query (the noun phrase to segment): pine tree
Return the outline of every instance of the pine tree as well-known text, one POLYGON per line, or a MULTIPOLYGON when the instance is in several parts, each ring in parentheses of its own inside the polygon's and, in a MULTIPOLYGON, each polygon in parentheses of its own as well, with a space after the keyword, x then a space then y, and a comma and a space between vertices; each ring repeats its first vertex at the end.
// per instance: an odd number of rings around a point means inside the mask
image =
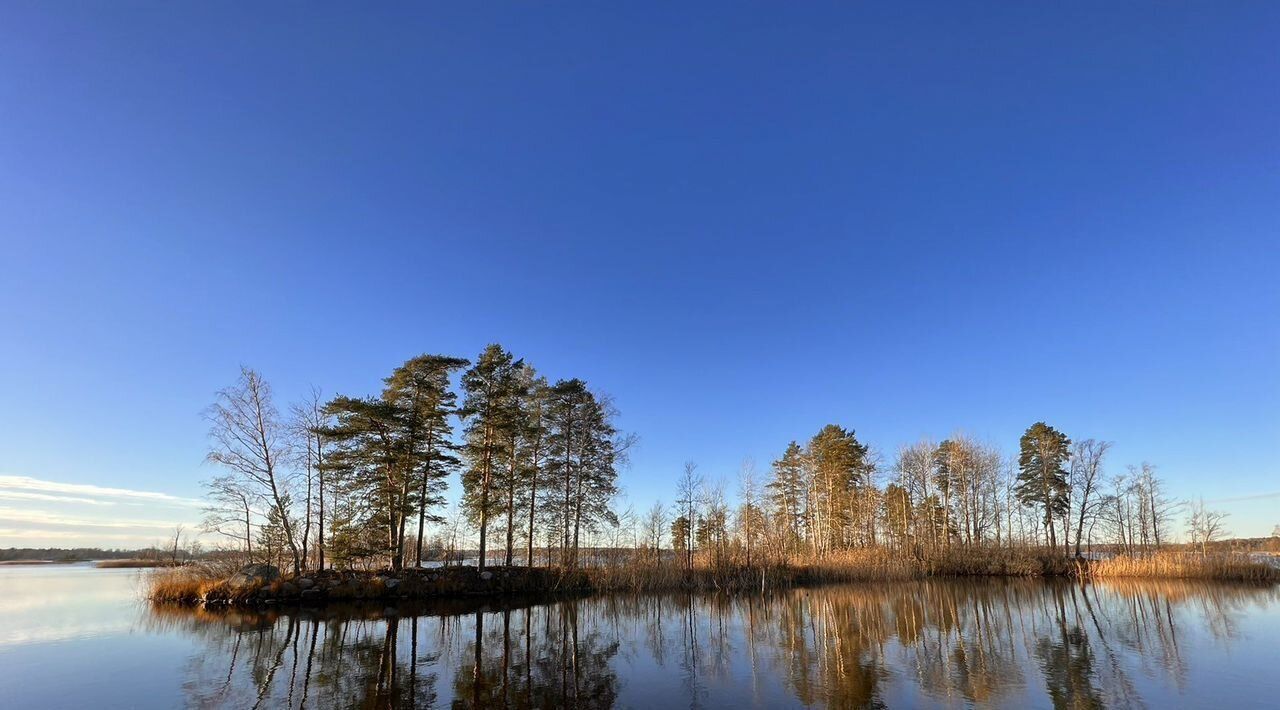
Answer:
POLYGON ((812 499, 816 501, 822 522, 815 540, 821 551, 846 546, 852 521, 851 508, 859 488, 869 484, 872 468, 868 459, 868 448, 858 442, 854 432, 835 425, 827 425, 814 436, 808 447, 808 458, 813 468, 812 499))
MULTIPOLYGON (((327 404, 325 410, 333 424, 321 432, 333 445, 324 464, 335 487, 341 491, 344 507, 344 540, 334 542, 347 548, 346 558, 376 554, 386 555, 397 566, 400 520, 411 513, 410 503, 404 492, 409 483, 403 469, 402 449, 398 434, 401 423, 393 405, 381 399, 337 396, 327 404), (361 534, 369 531, 377 531, 377 538, 361 534)), ((335 517, 333 535, 339 534, 335 517)))
MULTIPOLYGON (((264 523, 260 526, 257 543, 259 551, 264 561, 278 567, 283 566, 284 555, 289 548, 288 543, 288 537, 285 532, 286 524, 285 520, 281 515, 279 508, 273 506, 268 509, 264 523)), ((289 502, 286 495, 285 499, 286 507, 289 502)))
POLYGON ((1039 508, 1043 515, 1043 524, 1048 535, 1051 548, 1056 548, 1056 536, 1054 528, 1054 520, 1065 515, 1069 509, 1069 491, 1068 474, 1064 464, 1070 456, 1070 439, 1045 423, 1037 422, 1027 429, 1020 441, 1019 470, 1015 490, 1018 499, 1023 505, 1039 508))
MULTIPOLYGON (((942 493, 943 530, 951 531, 954 527, 952 518, 953 498, 963 492, 966 466, 966 452, 961 442, 948 439, 940 443, 933 455, 934 473, 933 477, 935 488, 942 493)), ((950 548, 951 536, 949 531, 944 540, 944 545, 950 548)))
POLYGON ((518 500, 530 486, 527 467, 523 466, 522 451, 528 430, 528 388, 531 383, 525 372, 528 367, 518 362, 514 367, 508 386, 503 390, 503 400, 500 405, 502 424, 498 431, 498 477, 503 498, 501 504, 505 517, 505 566, 512 566, 513 560, 518 500))
POLYGON ((517 423, 511 411, 512 394, 517 385, 516 373, 523 365, 499 345, 491 344, 478 357, 474 366, 463 374, 462 383, 465 398, 460 414, 467 422, 463 450, 467 463, 462 479, 463 491, 463 505, 469 517, 477 523, 479 534, 479 569, 486 566, 488 529, 491 518, 501 510, 501 500, 496 494, 499 485, 505 448, 511 439, 510 431, 517 423))
POLYGON ((545 378, 537 375, 532 367, 527 366, 521 370, 522 388, 525 394, 521 407, 522 414, 521 427, 521 446, 518 452, 522 474, 526 482, 524 507, 527 512, 527 543, 526 564, 533 567, 537 510, 541 497, 546 498, 547 492, 544 482, 547 453, 547 430, 545 414, 549 387, 545 378))
POLYGON ((548 390, 546 402, 547 479, 554 482, 556 489, 546 502, 552 529, 562 544, 562 564, 575 567, 582 530, 592 531, 599 522, 615 519, 608 503, 616 493, 617 466, 620 453, 609 407, 590 392, 581 379, 560 380, 548 390))
MULTIPOLYGON (((421 562, 424 530, 426 522, 438 522, 443 518, 429 511, 443 503, 442 493, 448 476, 460 463, 453 453, 451 418, 455 412, 456 395, 450 387, 450 375, 468 364, 464 359, 438 355, 421 355, 406 362, 385 380, 383 400, 393 408, 399 426, 396 432, 402 468, 400 498, 417 509, 417 535, 415 553, 415 565, 421 562)), ((406 515, 398 518, 397 558, 402 560, 406 515)))
POLYGON ((681 556, 685 557, 687 551, 692 549, 691 526, 689 518, 682 514, 673 520, 670 531, 672 544, 673 549, 680 551, 681 556))
POLYGON ((804 515, 803 504, 805 500, 804 453, 799 444, 792 440, 787 447, 782 457, 773 463, 773 478, 767 485, 767 495, 775 515, 781 520, 786 532, 785 541, 787 551, 795 551, 803 538, 802 529, 804 515))
POLYGON ((576 477, 582 465, 583 442, 586 438, 586 412, 590 395, 583 380, 560 380, 548 390, 547 409, 548 476, 556 490, 548 499, 551 527, 561 545, 561 564, 569 565, 576 477))

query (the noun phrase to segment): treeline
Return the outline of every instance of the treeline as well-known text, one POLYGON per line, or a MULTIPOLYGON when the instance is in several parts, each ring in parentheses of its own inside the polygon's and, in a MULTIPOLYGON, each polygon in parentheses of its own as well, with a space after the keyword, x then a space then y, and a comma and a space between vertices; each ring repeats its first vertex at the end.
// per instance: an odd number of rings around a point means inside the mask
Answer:
POLYGON ((1022 434, 1016 457, 1005 457, 997 448, 960 435, 940 442, 924 440, 901 447, 887 467, 851 429, 827 424, 805 444, 790 442, 762 481, 748 465, 740 475, 736 505, 726 501, 724 482, 706 482, 691 462, 678 482, 673 508, 656 505, 637 522, 633 539, 639 548, 658 550, 665 530, 681 564, 691 567, 700 562, 716 566, 791 560, 823 560, 846 550, 883 549, 914 560, 936 560, 979 549, 1028 549, 1076 557, 1101 550, 1132 556, 1158 552, 1176 541, 1178 516, 1185 511, 1185 536, 1203 553, 1227 535, 1224 513, 1207 509, 1203 503, 1171 499, 1152 465, 1128 466, 1123 473, 1109 474, 1105 470, 1111 443, 1092 439, 1076 441, 1041 421, 1022 434))
POLYGON ((147 548, 130 550, 91 548, 9 548, 0 550, 0 562, 15 561, 69 561, 127 559, 156 559, 169 555, 168 551, 155 548, 147 548))
POLYGON ((424 355, 410 359, 385 378, 381 393, 365 396, 338 396, 325 401, 316 392, 281 416, 269 386, 258 373, 245 367, 236 385, 220 391, 208 413, 214 445, 208 457, 227 471, 206 484, 211 501, 204 527, 238 541, 250 558, 289 563, 295 570, 376 560, 398 569, 456 548, 459 522, 454 519, 449 542, 426 539, 426 529, 443 521, 443 493, 453 475, 460 476, 462 513, 479 534, 479 564, 482 568, 496 547, 510 566, 519 554, 527 564, 539 545, 562 566, 575 567, 586 536, 616 521, 611 505, 617 491, 617 471, 632 440, 613 426, 616 413, 608 397, 592 392, 581 379, 562 379, 553 383, 499 345, 489 345, 473 362, 450 356, 424 355))
POLYGON ((442 355, 416 356, 389 373, 379 394, 322 398, 316 392, 283 415, 276 408, 269 385, 247 367, 236 384, 220 392, 209 412, 213 445, 209 458, 227 471, 207 484, 210 500, 204 528, 230 537, 251 558, 301 568, 403 566, 459 558, 463 547, 478 548, 478 564, 554 564, 570 568, 617 564, 746 567, 839 559, 843 552, 874 550, 881 560, 912 560, 929 569, 977 550, 1028 550, 1071 558, 1103 551, 1138 557, 1187 540, 1204 555, 1226 536, 1225 515, 1198 502, 1175 501, 1148 462, 1109 473, 1109 441, 1075 440, 1042 421, 1027 427, 1013 456, 965 435, 903 445, 888 462, 844 426, 826 425, 805 442, 791 441, 763 477, 745 466, 732 498, 723 479, 707 481, 692 462, 678 479, 670 508, 656 502, 645 514, 621 505, 616 473, 633 439, 616 431, 613 403, 576 378, 553 383, 499 345, 490 345, 473 361, 442 355), (460 483, 461 499, 457 514, 445 517, 443 493, 451 480, 460 483))

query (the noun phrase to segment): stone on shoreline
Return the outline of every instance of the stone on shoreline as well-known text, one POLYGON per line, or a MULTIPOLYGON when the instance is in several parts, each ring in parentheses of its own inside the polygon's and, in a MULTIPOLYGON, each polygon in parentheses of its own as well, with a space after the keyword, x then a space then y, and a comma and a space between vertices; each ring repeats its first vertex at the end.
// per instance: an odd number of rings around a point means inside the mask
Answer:
POLYGON ((240 587, 255 584, 266 584, 280 577, 279 569, 273 565, 265 564, 251 564, 244 567, 227 579, 227 584, 233 587, 240 587))

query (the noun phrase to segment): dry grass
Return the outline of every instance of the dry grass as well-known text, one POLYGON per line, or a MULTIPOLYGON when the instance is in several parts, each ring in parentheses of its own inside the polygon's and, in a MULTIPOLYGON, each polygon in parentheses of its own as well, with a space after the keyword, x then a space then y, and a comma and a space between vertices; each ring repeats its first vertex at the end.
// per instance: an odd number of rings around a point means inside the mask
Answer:
MULTIPOLYGON (((807 584, 897 581, 933 577, 961 576, 1195 579, 1253 582, 1280 582, 1280 569, 1239 556, 1166 553, 1139 558, 1121 557, 1092 562, 1033 550, 983 549, 956 549, 937 559, 917 560, 880 547, 838 552, 818 558, 798 558, 748 566, 727 561, 717 565, 702 559, 690 569, 669 560, 662 563, 636 560, 578 570, 491 567, 495 574, 484 580, 474 567, 402 571, 394 590, 377 573, 328 571, 308 574, 329 601, 372 599, 390 596, 422 599, 467 596, 603 591, 656 592, 678 590, 755 591, 807 584)), ((157 603, 249 605, 268 599, 298 599, 298 588, 283 578, 264 584, 232 586, 225 581, 235 569, 200 565, 153 569, 147 576, 147 598, 157 603)))
POLYGON ((262 585, 252 585, 233 586, 226 583, 226 576, 220 571, 205 567, 188 566, 156 569, 149 573, 145 585, 147 598, 153 602, 165 604, 244 603, 252 599, 262 585))
POLYGON ((924 566, 930 576, 988 576, 1011 577, 1057 576, 1075 576, 1079 569, 1070 558, 1059 556, 1038 554, 1032 550, 974 548, 970 549, 953 549, 938 559, 925 562, 924 566))
POLYGON ((752 567, 723 565, 719 566, 695 566, 692 570, 676 564, 626 564, 589 568, 580 571, 581 583, 570 574, 563 580, 567 588, 585 588, 597 591, 631 591, 650 592, 680 590, 718 590, 725 591, 770 588, 795 584, 797 580, 797 570, 783 566, 752 567))
POLYGON ((921 577, 925 571, 921 564, 912 558, 900 556, 885 548, 868 548, 835 552, 816 560, 792 560, 787 565, 801 571, 800 579, 806 582, 843 582, 899 580, 921 577))
POLYGON ((801 558, 749 565, 731 562, 713 564, 706 560, 698 560, 691 569, 677 563, 632 562, 584 569, 586 587, 595 590, 659 591, 680 590, 714 590, 727 591, 768 589, 813 583, 898 580, 921 576, 921 568, 913 561, 896 557, 881 548, 837 552, 818 559, 801 558))
POLYGON ((1087 574, 1094 578, 1156 578, 1179 579, 1207 579, 1254 582, 1280 582, 1280 568, 1252 561, 1244 557, 1228 554, 1211 554, 1204 556, 1191 553, 1160 553, 1145 557, 1116 556, 1110 559, 1092 562, 1088 567, 1087 574))

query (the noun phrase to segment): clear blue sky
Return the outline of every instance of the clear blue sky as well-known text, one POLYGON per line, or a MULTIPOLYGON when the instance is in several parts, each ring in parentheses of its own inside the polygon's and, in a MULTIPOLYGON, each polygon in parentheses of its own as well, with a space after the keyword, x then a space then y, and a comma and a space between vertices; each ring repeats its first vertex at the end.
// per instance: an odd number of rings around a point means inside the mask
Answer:
MULTIPOLYGON (((1115 440, 1111 471, 1149 459, 1179 495, 1225 501, 1236 534, 1267 534, 1280 516, 1280 4, 1262 2, 1036 3, 669 3, 441 3, 372 8, 307 3, 4 2, 0 20, 0 475, 54 482, 52 499, 103 486, 193 498, 208 475, 203 408, 244 362, 263 371, 285 402, 317 384, 328 393, 372 393, 392 367, 422 351, 471 356, 498 340, 553 378, 579 376, 617 397, 623 427, 642 438, 623 482, 639 508, 667 499, 683 460, 731 480, 745 456, 764 470, 790 439, 805 439, 828 421, 852 427, 890 460, 899 443, 963 430, 1012 452, 1024 427, 1042 419, 1074 436, 1115 440)), ((96 533, 70 502, 11 495, 0 501, 0 546, 44 539, 31 530, 96 533)))

